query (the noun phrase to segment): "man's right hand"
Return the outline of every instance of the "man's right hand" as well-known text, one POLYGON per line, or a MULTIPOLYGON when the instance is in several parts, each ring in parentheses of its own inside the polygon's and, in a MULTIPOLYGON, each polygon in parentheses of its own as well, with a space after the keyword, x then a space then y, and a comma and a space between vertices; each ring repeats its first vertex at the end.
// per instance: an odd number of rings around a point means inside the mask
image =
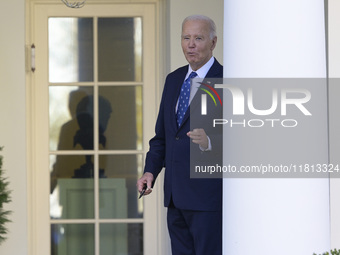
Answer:
POLYGON ((138 180, 136 185, 139 192, 141 193, 145 184, 146 184, 147 187, 145 192, 144 195, 147 195, 151 193, 152 191, 152 184, 154 180, 154 178, 153 174, 149 172, 145 172, 143 176, 138 180))

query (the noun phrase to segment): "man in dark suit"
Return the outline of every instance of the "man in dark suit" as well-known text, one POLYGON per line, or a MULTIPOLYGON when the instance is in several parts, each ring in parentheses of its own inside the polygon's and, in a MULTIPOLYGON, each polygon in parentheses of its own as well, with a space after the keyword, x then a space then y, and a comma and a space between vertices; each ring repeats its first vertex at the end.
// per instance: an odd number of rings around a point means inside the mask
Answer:
POLYGON ((218 178, 212 179, 190 178, 190 168, 196 159, 203 161, 210 158, 211 163, 221 151, 221 137, 216 136, 216 130, 212 129, 212 120, 195 121, 201 115, 200 107, 193 107, 200 98, 201 90, 197 88, 188 89, 188 77, 211 78, 218 78, 223 77, 223 68, 213 56, 213 51, 217 42, 215 23, 210 18, 199 15, 187 17, 183 22, 181 39, 183 52, 189 64, 169 74, 166 79, 155 130, 156 134, 150 141, 150 148, 146 158, 144 174, 137 182, 137 187, 140 193, 146 187, 145 196, 151 193, 153 184, 161 170, 165 167, 164 194, 164 204, 168 209, 168 225, 173 255, 222 255, 222 180, 218 178), (188 102, 184 102, 185 98, 181 92, 181 88, 189 91, 188 102))

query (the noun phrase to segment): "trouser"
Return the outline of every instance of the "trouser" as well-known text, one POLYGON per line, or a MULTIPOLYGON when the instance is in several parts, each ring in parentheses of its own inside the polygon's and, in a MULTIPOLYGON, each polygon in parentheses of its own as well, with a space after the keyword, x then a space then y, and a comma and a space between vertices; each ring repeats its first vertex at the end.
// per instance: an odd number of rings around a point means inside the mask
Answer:
POLYGON ((176 208, 172 202, 168 208, 167 218, 168 228, 171 240, 172 255, 222 255, 222 211, 200 211, 184 210, 176 208))

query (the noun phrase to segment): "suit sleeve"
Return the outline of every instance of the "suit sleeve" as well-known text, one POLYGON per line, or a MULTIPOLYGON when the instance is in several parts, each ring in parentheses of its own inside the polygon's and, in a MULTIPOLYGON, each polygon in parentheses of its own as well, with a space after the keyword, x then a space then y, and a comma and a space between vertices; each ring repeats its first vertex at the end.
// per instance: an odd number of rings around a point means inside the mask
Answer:
POLYGON ((160 105, 159 111, 156 123, 155 130, 155 135, 149 142, 149 150, 146 156, 144 172, 148 172, 152 173, 155 180, 161 171, 165 165, 165 143, 166 141, 164 121, 164 102, 166 97, 167 91, 167 85, 166 87, 167 81, 165 84, 160 105))

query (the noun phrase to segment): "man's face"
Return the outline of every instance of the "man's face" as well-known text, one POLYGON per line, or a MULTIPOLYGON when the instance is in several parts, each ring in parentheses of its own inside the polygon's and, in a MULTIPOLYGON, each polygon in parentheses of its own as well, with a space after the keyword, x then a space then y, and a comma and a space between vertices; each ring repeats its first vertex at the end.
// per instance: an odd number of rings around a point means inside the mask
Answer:
POLYGON ((190 20, 183 24, 182 32, 182 36, 181 43, 184 54, 188 62, 194 71, 198 70, 201 67, 212 57, 212 52, 216 45, 217 39, 216 37, 212 39, 210 37, 210 32, 208 22, 200 20, 190 20))

